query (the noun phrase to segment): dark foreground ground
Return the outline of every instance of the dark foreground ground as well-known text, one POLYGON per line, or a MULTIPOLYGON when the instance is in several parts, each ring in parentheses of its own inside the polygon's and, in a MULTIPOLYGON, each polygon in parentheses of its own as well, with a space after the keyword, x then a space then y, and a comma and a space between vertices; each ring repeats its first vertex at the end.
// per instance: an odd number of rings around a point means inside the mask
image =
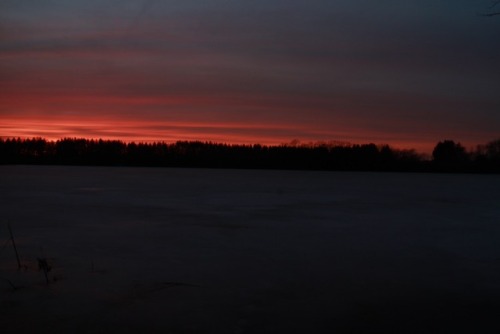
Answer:
POLYGON ((56 333, 444 333, 500 333, 500 176, 367 173, 360 173, 128 168, 1 166, 0 174, 0 332, 5 333, 51 332, 56 333), (13 228, 23 268, 18 270, 6 223, 13 228), (47 286, 43 273, 38 271, 37 258, 47 258, 52 268, 47 286))

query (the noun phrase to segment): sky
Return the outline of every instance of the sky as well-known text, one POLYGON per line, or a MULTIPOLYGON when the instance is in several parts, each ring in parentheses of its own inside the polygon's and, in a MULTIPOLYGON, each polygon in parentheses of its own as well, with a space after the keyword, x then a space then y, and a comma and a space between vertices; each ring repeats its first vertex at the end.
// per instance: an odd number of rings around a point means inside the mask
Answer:
POLYGON ((487 17, 478 14, 494 11, 491 0, 265 0, 240 1, 234 0, 0 0, 0 137, 42 137, 52 140, 67 137, 103 138, 137 142, 195 140, 243 144, 280 144, 292 142, 338 141, 342 142, 388 144, 394 147, 429 153, 439 140, 452 139, 470 147, 500 138, 500 16, 487 17))

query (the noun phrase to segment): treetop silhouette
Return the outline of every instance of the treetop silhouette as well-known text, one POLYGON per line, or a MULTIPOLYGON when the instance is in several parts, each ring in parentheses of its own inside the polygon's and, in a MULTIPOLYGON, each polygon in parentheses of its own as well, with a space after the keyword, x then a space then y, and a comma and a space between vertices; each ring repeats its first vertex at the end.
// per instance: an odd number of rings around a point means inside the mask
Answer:
POLYGON ((101 166, 138 166, 173 167, 224 168, 322 170, 355 171, 394 171, 417 172, 471 172, 500 173, 500 139, 478 146, 475 150, 468 152, 462 145, 451 140, 445 140, 437 143, 432 154, 432 160, 428 160, 413 150, 397 150, 387 145, 363 144, 363 145, 332 142, 323 142, 303 144, 296 142, 275 146, 257 145, 234 145, 196 141, 179 141, 175 143, 127 143, 116 140, 98 140, 78 138, 66 138, 55 141, 48 141, 42 138, 22 139, 0 139, 0 164, 90 165, 101 166))

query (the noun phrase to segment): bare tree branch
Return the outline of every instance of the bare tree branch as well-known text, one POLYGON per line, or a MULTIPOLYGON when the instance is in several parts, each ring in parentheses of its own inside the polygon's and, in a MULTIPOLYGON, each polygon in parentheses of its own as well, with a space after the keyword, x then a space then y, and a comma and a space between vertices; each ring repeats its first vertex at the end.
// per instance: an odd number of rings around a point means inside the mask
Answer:
MULTIPOLYGON (((500 12, 490 12, 488 13, 478 13, 479 16, 487 17, 491 17, 500 15, 500 12)), ((500 0, 495 0, 488 8, 490 11, 494 9, 496 6, 500 4, 500 0)))
POLYGON ((480 16, 489 17, 500 15, 500 12, 494 12, 492 13, 481 13, 479 14, 480 16))
POLYGON ((490 7, 490 9, 492 9, 498 5, 499 3, 500 5, 500 0, 498 0, 494 2, 490 7))
POLYGON ((500 12, 490 12, 496 7, 500 4, 500 0, 496 0, 487 8, 491 11, 488 13, 478 13, 479 16, 484 16, 488 17, 500 15, 500 12))

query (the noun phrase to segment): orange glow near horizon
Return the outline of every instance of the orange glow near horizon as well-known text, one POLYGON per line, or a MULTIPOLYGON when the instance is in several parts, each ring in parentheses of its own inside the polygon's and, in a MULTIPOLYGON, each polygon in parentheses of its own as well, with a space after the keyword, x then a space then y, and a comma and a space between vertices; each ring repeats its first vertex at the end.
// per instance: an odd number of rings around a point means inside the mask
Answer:
MULTIPOLYGON (((359 96, 346 94, 331 97, 314 93, 295 95, 263 93, 258 94, 224 91, 211 94, 206 92, 159 94, 132 91, 128 94, 85 92, 61 88, 61 94, 46 92, 43 84, 38 91, 25 92, 15 85, 0 93, 0 137, 7 138, 19 137, 26 138, 40 137, 53 141, 64 138, 108 139, 129 142, 161 142, 194 141, 240 144, 280 145, 298 141, 302 143, 321 142, 347 142, 353 144, 374 143, 378 145, 387 144, 396 149, 413 149, 420 153, 430 154, 437 141, 445 139, 463 139, 455 133, 443 134, 439 124, 425 124, 426 120, 410 120, 393 117, 399 113, 390 105, 386 105, 387 100, 409 103, 404 99, 381 97, 373 99, 380 104, 361 108, 354 101, 358 102, 359 96), (425 129, 426 133, 419 133, 417 129, 425 129), (381 115, 377 117, 366 117, 373 114, 381 115), (369 114, 364 112, 364 108, 370 110, 369 114)), ((469 133, 467 138, 474 141, 465 144, 477 145, 492 139, 477 133, 469 133)))
POLYGON ((244 123, 213 124, 192 122, 172 122, 131 120, 125 121, 105 119, 97 120, 80 120, 71 118, 65 121, 57 122, 46 120, 30 120, 16 119, 4 120, 1 125, 3 137, 20 137, 24 138, 41 137, 50 140, 57 140, 63 138, 75 138, 104 139, 121 140, 127 142, 153 142, 160 141, 171 142, 181 140, 197 140, 241 144, 250 144, 257 143, 271 145, 284 143, 274 136, 265 137, 240 134, 236 132, 269 131, 286 130, 286 127, 257 126, 244 123))
MULTIPOLYGON (((434 116, 430 112, 418 119, 408 116, 400 111, 402 106, 417 114, 426 108, 428 103, 439 105, 448 101, 436 99, 424 103, 418 96, 414 98, 404 94, 396 95, 368 94, 363 97, 359 92, 328 94, 307 91, 299 94, 278 91, 234 89, 227 83, 212 92, 208 86, 203 89, 188 86, 178 90, 148 90, 139 86, 128 87, 129 82, 141 82, 140 77, 126 77, 123 88, 118 80, 103 81, 86 73, 75 84, 68 75, 46 73, 39 71, 40 80, 12 76, 12 85, 6 85, 0 93, 0 137, 7 138, 19 137, 26 138, 40 137, 53 141, 63 138, 107 139, 128 142, 159 142, 196 141, 236 144, 280 145, 298 141, 302 143, 321 142, 347 142, 353 144, 367 144, 388 145, 397 149, 413 149, 420 153, 429 154, 438 141, 446 139, 467 140, 464 144, 467 148, 493 140, 487 132, 474 131, 468 132, 466 127, 443 127, 449 118, 443 116, 435 122, 428 122, 434 116)), ((491 122, 482 128, 493 127, 491 122)), ((453 101, 451 108, 458 105, 453 101)), ((157 84, 154 78, 152 86, 157 84)))
POLYGON ((250 145, 254 144, 269 145, 276 145, 287 144, 297 140, 301 143, 320 142, 345 142, 353 144, 365 144, 369 143, 382 144, 388 144, 395 149, 414 149, 418 152, 428 154, 432 151, 434 142, 396 140, 377 133, 358 135, 352 131, 338 131, 330 134, 320 131, 309 131, 296 125, 288 125, 270 124, 266 125, 258 124, 230 122, 224 123, 150 121, 138 120, 118 120, 107 118, 100 118, 81 119, 77 115, 71 116, 66 115, 65 120, 42 119, 14 117, 3 119, 0 126, 1 136, 5 138, 29 138, 40 137, 50 141, 54 141, 64 138, 78 138, 116 140, 127 142, 158 142, 195 141, 250 145), (306 134, 302 137, 293 136, 297 131, 306 134))

